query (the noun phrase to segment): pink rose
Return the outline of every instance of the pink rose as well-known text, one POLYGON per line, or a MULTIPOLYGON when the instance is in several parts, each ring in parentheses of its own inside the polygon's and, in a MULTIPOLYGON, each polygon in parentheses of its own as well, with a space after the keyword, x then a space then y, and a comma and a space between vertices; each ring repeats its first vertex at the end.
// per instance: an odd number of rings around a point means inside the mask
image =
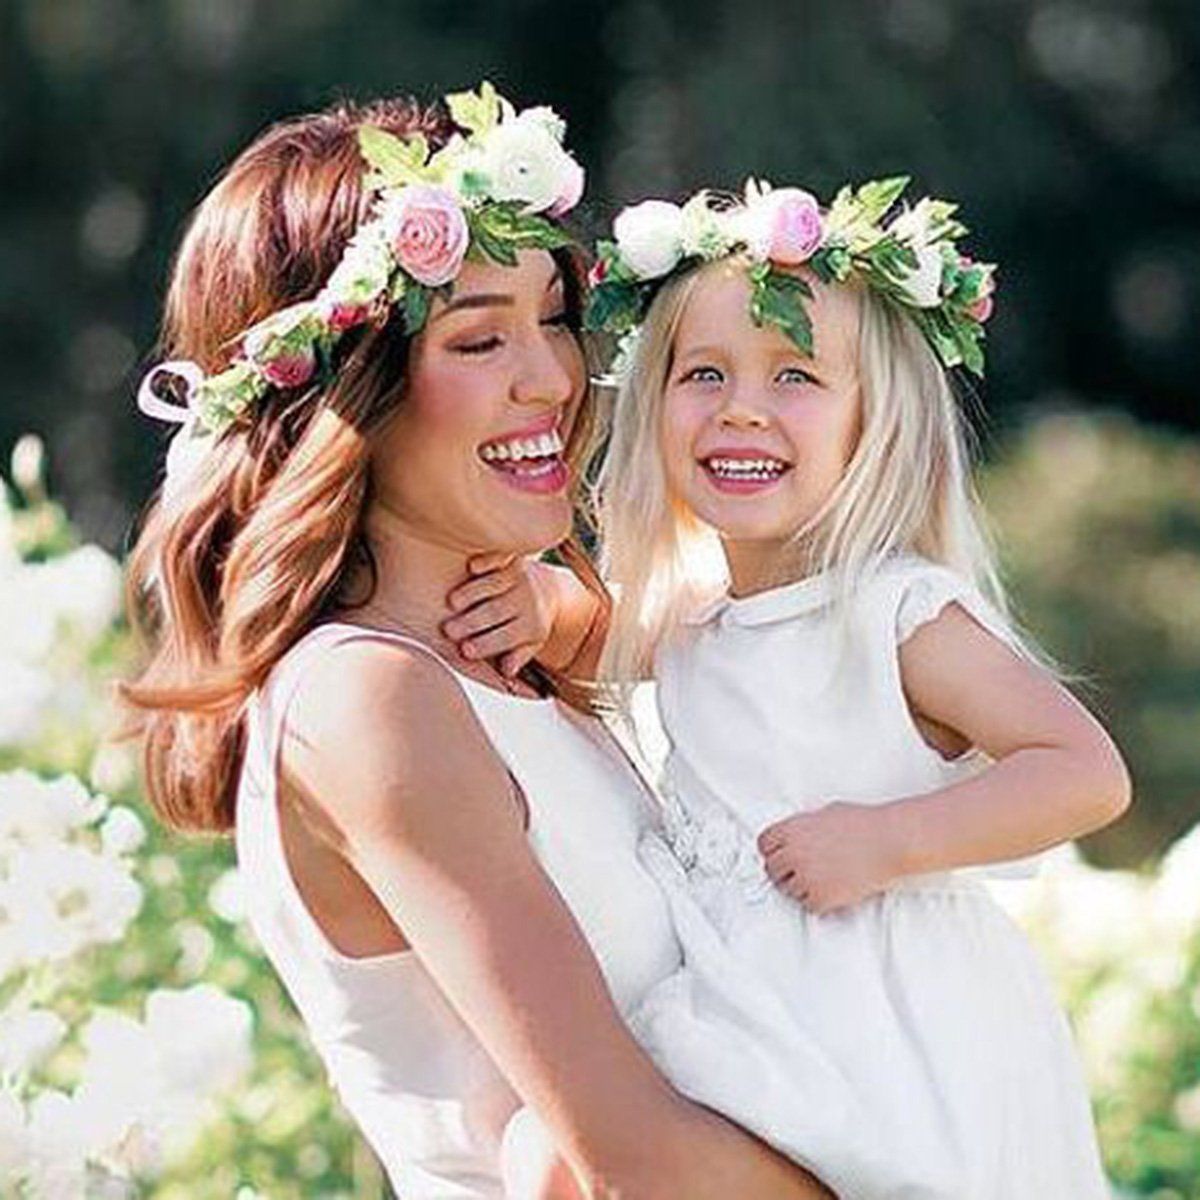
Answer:
POLYGON ((588 272, 588 283, 590 287, 596 287, 600 285, 608 275, 608 264, 602 259, 598 259, 593 262, 588 272))
POLYGON ((992 294, 988 292, 981 296, 966 308, 967 314, 973 319, 981 324, 987 321, 992 314, 994 303, 992 294))
POLYGON ((340 334, 363 323, 369 318, 372 306, 364 304, 354 304, 343 301, 335 301, 330 304, 323 315, 326 322, 332 331, 340 334))
POLYGON ((306 383, 312 376, 315 370, 316 360, 312 349, 303 351, 281 354, 258 364, 263 376, 272 384, 281 388, 294 388, 306 383))
POLYGON ((818 201, 805 190, 794 188, 783 188, 766 194, 759 202, 763 207, 758 249, 771 261, 777 264, 795 266, 807 261, 820 246, 823 234, 823 225, 818 201))
POLYGON ((450 282, 460 269, 469 244, 469 232, 466 220, 456 196, 447 189, 435 185, 413 184, 404 188, 390 203, 388 213, 389 233, 393 251, 402 268, 417 281, 427 286, 436 287, 450 282))
POLYGON ((574 208, 582 197, 585 181, 585 172, 581 165, 572 158, 567 156, 559 192, 548 212, 551 217, 561 217, 574 208))

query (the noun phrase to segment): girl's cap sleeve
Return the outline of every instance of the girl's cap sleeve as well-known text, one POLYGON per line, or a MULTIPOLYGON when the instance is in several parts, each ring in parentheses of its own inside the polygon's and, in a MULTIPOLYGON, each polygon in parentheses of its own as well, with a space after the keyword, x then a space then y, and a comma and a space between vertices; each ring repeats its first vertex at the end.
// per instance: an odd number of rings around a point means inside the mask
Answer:
MULTIPOLYGON (((917 629, 936 618, 950 603, 957 603, 985 629, 1007 645, 1019 650, 1015 637, 1003 616, 971 582, 949 568, 921 559, 913 559, 906 564, 896 614, 896 632, 898 645, 908 639, 917 629)), ((1035 854, 1025 858, 962 869, 965 874, 985 879, 1030 879, 1038 876, 1043 855, 1035 854)))
POLYGON ((916 560, 907 569, 896 612, 896 638, 898 644, 906 641, 923 625, 937 618, 949 604, 956 603, 991 634, 1008 645, 1015 647, 1015 639, 1004 617, 973 583, 949 568, 923 560, 916 560))

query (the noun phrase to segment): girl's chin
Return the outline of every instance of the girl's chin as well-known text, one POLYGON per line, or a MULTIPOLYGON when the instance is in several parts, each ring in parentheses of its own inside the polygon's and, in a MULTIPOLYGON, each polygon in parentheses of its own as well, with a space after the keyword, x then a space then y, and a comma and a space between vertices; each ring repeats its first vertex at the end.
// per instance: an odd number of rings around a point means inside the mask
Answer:
POLYGON ((802 517, 780 512, 776 506, 747 504, 743 501, 736 504, 714 503, 710 501, 687 506, 704 522, 723 536, 736 540, 786 540, 795 534, 805 523, 802 517))

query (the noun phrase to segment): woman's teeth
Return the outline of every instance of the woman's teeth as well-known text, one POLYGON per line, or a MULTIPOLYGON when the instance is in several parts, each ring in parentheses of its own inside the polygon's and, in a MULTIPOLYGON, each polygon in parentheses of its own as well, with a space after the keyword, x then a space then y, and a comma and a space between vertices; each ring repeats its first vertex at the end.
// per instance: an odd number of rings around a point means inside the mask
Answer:
POLYGON ((771 481, 780 477, 788 469, 789 464, 781 460, 770 458, 747 459, 709 458, 704 464, 708 470, 719 478, 735 480, 771 481))
POLYGON ((479 452, 481 458, 488 462, 503 461, 515 461, 538 458, 552 458, 560 454, 564 448, 562 440, 556 429, 532 438, 511 439, 504 441, 490 442, 482 446, 479 452))

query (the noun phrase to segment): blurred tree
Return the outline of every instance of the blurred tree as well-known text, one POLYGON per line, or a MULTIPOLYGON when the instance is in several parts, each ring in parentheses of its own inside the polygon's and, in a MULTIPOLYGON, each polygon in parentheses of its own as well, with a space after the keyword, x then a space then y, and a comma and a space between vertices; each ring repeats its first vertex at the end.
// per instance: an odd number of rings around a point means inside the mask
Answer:
POLYGON ((911 173, 920 187, 961 200, 980 252, 1002 263, 1002 302, 993 328, 991 405, 1007 420, 1050 395, 1070 393, 1080 404, 1125 407, 1153 421, 1200 429, 1193 389, 1200 225, 1200 8, 1174 0, 853 0, 835 6, 794 0, 461 1, 257 0, 12 0, 0 9, 0 345, 6 368, 0 387, 0 449, 30 428, 47 436, 60 486, 85 532, 115 546, 152 481, 156 437, 131 415, 131 383, 152 347, 169 258, 188 211, 224 164, 268 121, 333 99, 409 89, 429 97, 488 75, 516 96, 556 104, 570 119, 572 144, 592 169, 591 228, 619 202, 650 190, 682 191, 706 182, 735 188, 748 173, 804 182, 823 194, 844 180, 897 170, 911 173))

